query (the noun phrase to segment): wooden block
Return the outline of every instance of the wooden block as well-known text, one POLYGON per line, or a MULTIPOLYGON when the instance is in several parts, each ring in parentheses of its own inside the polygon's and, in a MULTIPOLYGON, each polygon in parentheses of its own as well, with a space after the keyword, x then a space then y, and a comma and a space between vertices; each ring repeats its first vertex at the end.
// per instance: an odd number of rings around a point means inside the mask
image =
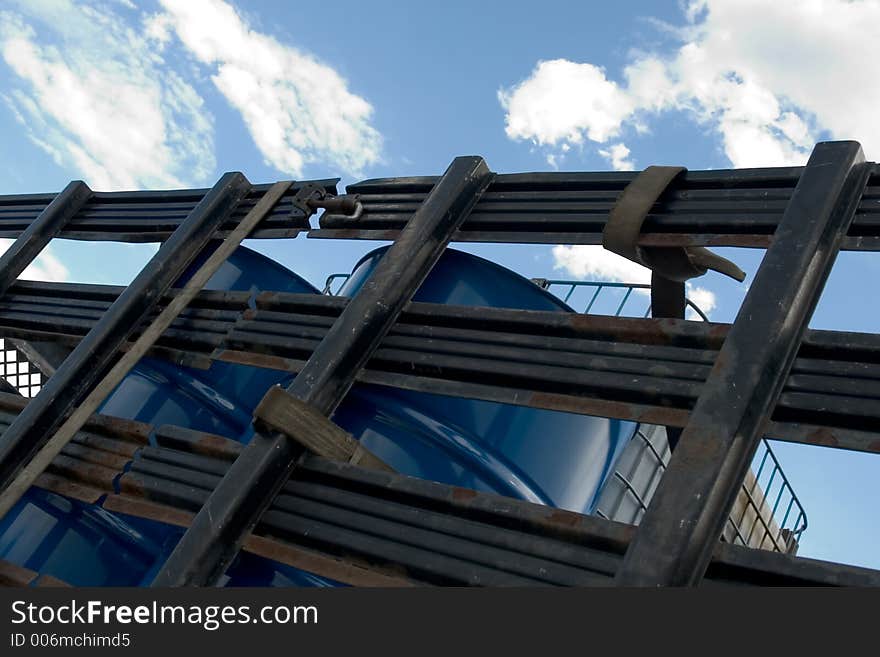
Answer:
POLYGON ((390 471, 395 471, 391 467, 364 447, 349 434, 308 404, 291 395, 279 386, 274 386, 265 395, 256 409, 254 415, 269 428, 283 433, 300 444, 311 452, 329 459, 355 464, 361 467, 390 471))

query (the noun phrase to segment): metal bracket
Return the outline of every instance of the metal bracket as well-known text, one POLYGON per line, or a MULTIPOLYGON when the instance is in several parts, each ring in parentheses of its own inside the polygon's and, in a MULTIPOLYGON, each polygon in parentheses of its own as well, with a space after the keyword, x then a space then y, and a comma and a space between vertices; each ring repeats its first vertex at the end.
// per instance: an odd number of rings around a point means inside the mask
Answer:
POLYGON ((303 186, 294 197, 292 203, 294 207, 302 212, 303 216, 308 217, 314 214, 315 210, 321 208, 328 212, 345 215, 353 219, 359 218, 364 211, 358 195, 345 195, 335 196, 327 193, 326 188, 310 183, 303 186))
POLYGON ((740 281, 745 280, 745 274, 736 264, 702 247, 644 247, 637 245, 644 221, 654 205, 673 180, 687 170, 683 167, 661 166, 650 166, 635 177, 623 191, 610 212, 603 234, 603 247, 615 253, 644 266, 668 280, 680 282, 703 275, 710 269, 740 281))

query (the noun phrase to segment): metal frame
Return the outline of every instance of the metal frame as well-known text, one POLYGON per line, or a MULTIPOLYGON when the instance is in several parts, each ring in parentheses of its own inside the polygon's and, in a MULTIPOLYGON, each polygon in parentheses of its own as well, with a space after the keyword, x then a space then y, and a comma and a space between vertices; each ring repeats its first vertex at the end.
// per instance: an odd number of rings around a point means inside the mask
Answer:
MULTIPOLYGON (((97 379, 102 376, 121 346, 154 308, 162 296, 208 243, 215 231, 232 213, 249 189, 249 183, 239 172, 225 175, 198 204, 125 290, 112 304, 17 419, 0 437, 0 489, 5 491, 23 466, 43 446, 65 417, 92 388, 97 379)), ((15 243, 28 240, 35 222, 15 243)))
MULTIPOLYGON (((520 241, 530 243, 598 243, 609 212, 634 174, 490 174, 481 158, 458 158, 443 177, 370 180, 349 187, 348 199, 290 200, 291 207, 327 207, 315 236, 396 239, 367 285, 352 299, 264 292, 250 309, 247 294, 201 292, 159 338, 152 352, 192 364, 217 359, 300 372, 288 393, 326 418, 355 380, 419 390, 650 422, 684 429, 669 467, 639 529, 383 473, 301 457, 301 448, 282 433, 262 433, 240 452, 227 446, 224 468, 214 465, 193 499, 178 497, 168 459, 194 464, 184 452, 124 473, 127 495, 110 495, 103 505, 181 524, 193 523, 154 583, 203 584, 215 581, 239 547, 301 563, 338 565, 351 554, 360 564, 355 582, 394 580, 383 568, 403 566, 415 580, 443 583, 521 584, 537 579, 547 557, 594 564, 579 574, 553 566, 554 583, 668 585, 699 583, 704 576, 753 583, 877 583, 880 573, 718 544, 722 527, 761 433, 788 440, 876 452, 880 449, 880 406, 864 395, 880 393, 880 337, 805 329, 839 248, 880 250, 880 226, 872 200, 880 191, 876 166, 863 163, 858 143, 819 143, 805 168, 683 173, 648 214, 638 241, 640 246, 744 245, 770 247, 736 321, 732 326, 667 319, 616 318, 408 303, 449 240, 520 241), (394 521, 412 527, 439 522, 446 530, 418 534, 425 542, 415 551, 393 543, 394 526, 378 523, 354 543, 351 532, 364 532, 366 518, 310 501, 284 507, 288 488, 317 477, 314 469, 356 481, 378 513, 408 513, 394 521), (450 532, 476 531, 471 522, 481 523, 482 541, 516 541, 518 558, 444 538, 450 532), (434 516, 425 507, 397 508, 430 488, 434 516), (323 513, 350 529, 329 531, 323 513), (857 375, 858 395, 842 372, 857 375)), ((18 283, 0 299, 0 333, 21 340, 59 340, 82 347, 133 288, 18 283), (77 309, 76 296, 90 301, 77 309)), ((100 500, 101 484, 111 473, 87 468, 63 451, 39 484, 100 500)), ((10 419, 2 444, 31 426, 36 443, 47 438, 34 421, 39 396, 10 419)), ((47 384, 64 393, 78 358, 71 355, 47 384)), ((161 203, 174 204, 192 192, 166 193, 161 203)), ((140 218, 139 233, 108 229, 140 240, 147 233, 140 218)), ((0 198, 0 210, 28 200, 0 198)), ((172 429, 176 451, 186 430, 172 429)), ((92 216, 75 220, 95 230, 92 216)), ((77 438, 69 449, 84 455, 77 438)))

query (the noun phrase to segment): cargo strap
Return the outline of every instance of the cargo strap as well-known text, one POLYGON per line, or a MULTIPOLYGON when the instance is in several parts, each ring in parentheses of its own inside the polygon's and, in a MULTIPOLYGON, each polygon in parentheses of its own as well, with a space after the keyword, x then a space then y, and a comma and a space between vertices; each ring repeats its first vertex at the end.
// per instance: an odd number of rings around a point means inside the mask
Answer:
POLYGON ((645 247, 637 245, 644 221, 660 197, 677 177, 687 170, 683 167, 661 166, 650 166, 636 176, 624 190, 611 210, 603 234, 603 247, 647 268, 652 271, 652 313, 654 317, 667 317, 684 318, 685 305, 684 284, 688 279, 701 276, 711 269, 740 281, 744 280, 746 274, 732 262, 702 247, 645 247))
POLYGON ((309 404, 300 400, 282 388, 276 385, 267 392, 255 410, 254 415, 258 422, 272 430, 281 432, 300 444, 312 453, 334 460, 345 462, 362 467, 393 472, 395 470, 363 446, 353 437, 309 404))
POLYGON ((644 221, 657 201, 676 177, 686 171, 685 167, 650 166, 635 177, 624 190, 609 213, 609 218, 603 233, 603 247, 641 265, 669 280, 683 283, 689 279, 703 275, 710 269, 742 281, 746 274, 732 262, 702 247, 644 247, 637 245, 644 221))
MULTIPOLYGON (((603 233, 603 247, 651 270, 651 311, 653 317, 684 319, 686 308, 685 282, 691 278, 702 276, 710 269, 727 275, 739 281, 744 280, 746 274, 734 263, 702 247, 645 247, 637 245, 643 223, 660 197, 674 180, 686 171, 685 167, 665 166, 649 166, 635 177, 623 191, 612 208, 603 233)), ((667 437, 673 450, 682 430, 667 426, 667 437)))

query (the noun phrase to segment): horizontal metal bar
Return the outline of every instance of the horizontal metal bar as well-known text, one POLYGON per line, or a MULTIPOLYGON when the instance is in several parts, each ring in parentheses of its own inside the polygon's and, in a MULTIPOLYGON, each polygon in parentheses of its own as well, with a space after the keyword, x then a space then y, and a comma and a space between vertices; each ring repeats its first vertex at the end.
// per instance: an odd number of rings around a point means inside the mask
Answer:
MULTIPOLYGON (((717 348, 729 328, 725 325, 685 322, 584 317, 563 313, 541 313, 485 308, 463 308, 412 303, 383 343, 382 360, 371 363, 362 380, 427 391, 437 386, 446 394, 473 395, 483 399, 634 419, 664 413, 649 389, 636 404, 631 385, 629 397, 619 395, 606 376, 603 398, 560 396, 541 383, 549 374, 561 387, 566 385, 565 371, 545 368, 539 379, 522 378, 519 387, 511 387, 509 379, 477 378, 481 371, 491 374, 494 360, 509 364, 506 371, 525 376, 530 370, 517 371, 514 363, 531 363, 531 369, 545 365, 560 368, 587 368, 601 372, 634 373, 682 380, 701 383, 717 355, 717 348), (446 355, 469 360, 466 369, 444 381, 439 370, 422 367, 420 377, 411 375, 413 359, 421 357, 430 367, 441 366, 446 355)), ((209 302, 226 300, 225 310, 193 309, 194 318, 181 320, 159 340, 162 346, 199 352, 232 362, 297 371, 345 304, 345 299, 307 295, 266 293, 258 299, 258 311, 246 311, 246 295, 220 297, 211 292, 209 302), (216 311, 218 320, 200 320, 201 313, 210 318, 216 311)), ((865 428, 865 417, 878 417, 869 400, 860 400, 872 387, 843 382, 846 376, 875 381, 880 374, 880 339, 869 334, 809 331, 792 369, 791 381, 774 416, 781 424, 819 425, 823 423, 847 445, 872 448, 873 442, 854 435, 849 429, 865 428), (866 409, 848 418, 821 396, 834 394, 834 401, 866 409), (788 393, 807 392, 818 401, 810 405, 810 397, 789 397, 788 393)), ((54 315, 9 317, 0 305, 0 332, 9 333, 12 324, 81 335, 91 323, 64 320, 54 315)), ((98 296, 76 286, 69 290, 56 284, 46 302, 78 305, 77 289, 84 296, 98 296)), ((678 427, 683 416, 674 408, 668 408, 670 423, 678 427)), ((27 298, 40 299, 39 290, 31 286, 27 298)), ((679 409, 688 409, 690 402, 677 405, 679 409)), ((696 388, 685 397, 693 401, 696 388)), ((213 303, 196 301, 200 307, 213 303)))
MULTIPOLYGON (((81 205, 56 236, 67 239, 148 242, 164 241, 171 235, 208 191, 203 189, 186 190, 114 192, 95 192, 81 205)), ((300 232, 309 228, 311 210, 293 202, 295 195, 307 185, 314 185, 335 196, 338 179, 295 182, 251 234, 250 238, 273 238, 294 237, 300 232)), ((56 194, 29 194, 23 195, 0 196, 0 237, 16 237, 28 228, 42 211, 56 198, 56 194)), ((235 229, 239 219, 249 212, 271 186, 256 184, 219 229, 218 237, 224 237, 235 229)))

